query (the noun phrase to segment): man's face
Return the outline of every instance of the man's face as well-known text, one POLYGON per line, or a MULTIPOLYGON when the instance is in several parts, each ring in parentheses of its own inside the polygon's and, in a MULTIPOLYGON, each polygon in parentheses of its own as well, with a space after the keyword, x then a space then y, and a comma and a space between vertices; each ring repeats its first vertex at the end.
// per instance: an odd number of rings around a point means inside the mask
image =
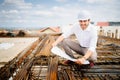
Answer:
POLYGON ((79 22, 82 28, 83 27, 87 27, 90 21, 90 19, 86 20, 79 20, 79 22))

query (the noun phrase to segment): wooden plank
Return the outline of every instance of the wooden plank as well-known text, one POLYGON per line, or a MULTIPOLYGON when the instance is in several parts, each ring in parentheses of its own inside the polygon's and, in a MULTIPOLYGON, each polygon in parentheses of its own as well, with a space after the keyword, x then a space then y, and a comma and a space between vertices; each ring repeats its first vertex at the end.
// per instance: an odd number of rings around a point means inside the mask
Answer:
POLYGON ((47 79, 48 80, 57 80, 57 76, 58 68, 58 57, 53 57, 55 58, 51 58, 50 63, 48 68, 47 79))

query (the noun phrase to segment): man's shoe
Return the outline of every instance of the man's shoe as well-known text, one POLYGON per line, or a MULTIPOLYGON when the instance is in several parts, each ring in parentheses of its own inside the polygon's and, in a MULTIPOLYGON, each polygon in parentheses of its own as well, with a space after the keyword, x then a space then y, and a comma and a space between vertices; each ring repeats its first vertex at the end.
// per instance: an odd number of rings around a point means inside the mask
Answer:
POLYGON ((90 61, 90 67, 92 68, 94 66, 94 62, 92 61, 90 61))
POLYGON ((63 62, 63 64, 68 65, 74 63, 72 61, 68 60, 67 60, 63 62))

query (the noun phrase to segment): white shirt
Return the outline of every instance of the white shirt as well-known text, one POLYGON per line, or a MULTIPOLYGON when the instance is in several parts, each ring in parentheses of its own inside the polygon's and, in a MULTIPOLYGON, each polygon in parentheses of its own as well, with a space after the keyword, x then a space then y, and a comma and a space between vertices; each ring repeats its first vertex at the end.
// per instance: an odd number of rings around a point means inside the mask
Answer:
POLYGON ((79 43, 82 47, 87 47, 89 51, 90 50, 94 52, 96 50, 97 38, 98 38, 97 33, 97 28, 94 26, 90 24, 89 25, 85 30, 82 30, 82 29, 79 24, 78 22, 76 25, 75 25, 68 31, 63 34, 62 34, 64 38, 66 38, 73 34, 75 34, 75 36, 76 36, 79 43))

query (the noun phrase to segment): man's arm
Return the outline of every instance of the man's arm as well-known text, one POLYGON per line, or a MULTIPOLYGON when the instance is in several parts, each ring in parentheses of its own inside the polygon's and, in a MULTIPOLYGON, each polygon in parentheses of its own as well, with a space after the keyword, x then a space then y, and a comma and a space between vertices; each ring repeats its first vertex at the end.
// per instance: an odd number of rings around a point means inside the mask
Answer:
POLYGON ((58 38, 52 45, 53 47, 57 45, 59 43, 64 39, 63 35, 62 35, 59 37, 58 38))
POLYGON ((69 29, 59 37, 58 38, 52 45, 54 47, 55 46, 63 40, 63 39, 69 37, 72 33, 73 35, 73 27, 70 29, 69 29))
POLYGON ((89 58, 93 53, 91 50, 88 50, 85 55, 81 58, 80 58, 75 62, 79 64, 83 64, 85 60, 89 58))

